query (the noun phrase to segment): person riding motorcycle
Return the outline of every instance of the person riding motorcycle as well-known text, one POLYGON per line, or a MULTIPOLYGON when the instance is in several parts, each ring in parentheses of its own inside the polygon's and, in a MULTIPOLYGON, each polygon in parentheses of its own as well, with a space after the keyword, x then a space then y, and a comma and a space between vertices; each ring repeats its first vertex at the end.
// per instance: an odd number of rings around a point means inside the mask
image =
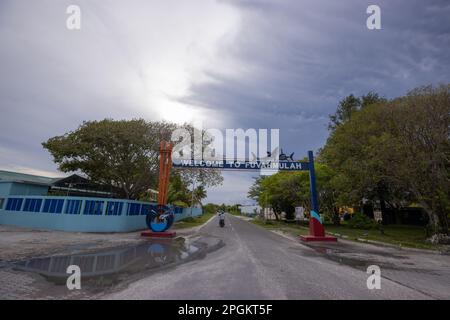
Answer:
POLYGON ((224 226, 225 218, 225 212, 221 211, 220 211, 218 215, 219 215, 219 224, 222 228, 224 226))

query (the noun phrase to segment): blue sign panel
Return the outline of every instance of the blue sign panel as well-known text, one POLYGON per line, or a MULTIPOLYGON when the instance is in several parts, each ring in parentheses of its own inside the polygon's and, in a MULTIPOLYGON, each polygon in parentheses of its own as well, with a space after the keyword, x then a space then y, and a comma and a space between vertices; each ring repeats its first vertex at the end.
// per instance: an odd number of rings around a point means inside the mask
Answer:
POLYGON ((205 168, 228 170, 255 170, 268 169, 286 171, 309 171, 309 162, 283 161, 276 162, 266 161, 232 161, 210 160, 173 160, 173 167, 180 168, 198 168, 207 169, 205 168))

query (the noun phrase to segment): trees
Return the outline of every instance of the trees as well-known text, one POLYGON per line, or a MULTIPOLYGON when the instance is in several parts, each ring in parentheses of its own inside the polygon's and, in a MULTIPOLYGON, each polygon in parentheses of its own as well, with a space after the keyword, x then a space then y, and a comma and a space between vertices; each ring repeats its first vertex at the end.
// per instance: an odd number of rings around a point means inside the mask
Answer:
MULTIPOLYGON (((205 170, 194 168, 184 168, 182 169, 174 169, 174 174, 179 176, 187 186, 191 185, 190 199, 187 203, 194 205, 195 204, 201 204, 202 199, 206 198, 206 188, 222 184, 223 178, 220 170, 214 169, 209 169, 205 170)), ((194 140, 194 133, 195 133, 202 137, 202 143, 199 144, 203 152, 209 142, 207 134, 205 130, 200 131, 200 130, 188 124, 184 124, 180 127, 188 131, 191 139, 191 143, 195 148, 194 140)), ((192 148, 190 156, 194 157, 194 148, 192 148)))
POLYGON ((178 206, 185 207, 189 207, 191 202, 191 193, 188 187, 189 187, 188 183, 182 179, 181 175, 176 172, 173 172, 170 177, 168 193, 168 202, 178 206))
POLYGON ((208 169, 202 170, 194 168, 184 168, 182 169, 174 170, 172 175, 178 176, 183 183, 183 189, 185 193, 182 199, 187 199, 185 203, 189 205, 189 206, 198 204, 202 205, 202 200, 206 198, 207 195, 206 188, 222 184, 223 180, 222 173, 218 170, 212 169, 208 169), (191 190, 188 189, 191 185, 191 190))
POLYGON ((163 122, 146 122, 141 119, 116 121, 109 119, 99 121, 90 121, 84 122, 76 130, 60 136, 53 137, 42 143, 43 147, 49 151, 62 172, 81 171, 91 179, 104 184, 120 187, 124 198, 136 199, 150 187, 155 187, 157 183, 159 147, 160 140, 170 138, 170 134, 175 125, 163 122))
MULTIPOLYGON (((363 198, 370 201, 375 199, 393 204, 399 203, 406 198, 406 194, 401 192, 402 188, 396 183, 384 171, 385 164, 374 153, 382 143, 395 143, 392 139, 382 133, 386 122, 377 118, 383 113, 381 105, 373 105, 355 113, 351 120, 339 126, 330 135, 325 146, 320 153, 318 160, 330 166, 336 173, 334 179, 337 192, 336 202, 341 205, 351 205, 359 207, 363 198)), ((383 221, 387 221, 386 214, 383 221)))
MULTIPOLYGON (((388 213, 397 210, 401 207, 413 203, 419 204, 428 215, 432 234, 449 234, 450 192, 450 84, 437 87, 428 86, 415 89, 403 97, 387 100, 371 92, 359 98, 351 95, 340 101, 336 114, 330 117, 330 136, 317 158, 316 171, 319 201, 321 212, 330 215, 335 223, 339 222, 338 207, 348 205, 360 207, 362 200, 378 202, 383 214, 383 222, 387 223, 393 219, 388 213)), ((297 172, 293 173, 282 172, 269 177, 257 178, 249 191, 249 197, 257 200, 260 205, 272 207, 278 219, 281 210, 289 214, 297 204, 309 208, 309 180, 307 172, 297 172)))
POLYGON ((206 198, 207 194, 204 186, 203 185, 199 185, 201 186, 198 186, 193 190, 192 197, 193 202, 192 205, 200 204, 201 206, 201 200, 205 198, 206 198))
POLYGON ((222 184, 223 180, 220 170, 214 169, 208 169, 186 168, 174 170, 186 183, 195 187, 196 185, 201 186, 204 188, 215 186, 222 184))
POLYGON ((207 203, 209 204, 205 204, 203 207, 204 212, 208 214, 213 214, 217 213, 218 209, 219 209, 219 205, 211 203, 207 203))
POLYGON ((370 92, 360 97, 355 97, 352 93, 339 102, 336 113, 334 115, 330 115, 330 122, 328 128, 333 132, 336 128, 350 120, 353 114, 360 110, 364 109, 364 108, 377 103, 385 102, 387 100, 385 98, 381 97, 375 92, 370 92))
POLYGON ((289 215, 294 211, 294 206, 291 200, 292 195, 297 193, 298 187, 285 190, 287 185, 291 185, 292 181, 287 173, 278 173, 255 181, 260 186, 254 187, 258 190, 259 194, 257 198, 258 202, 262 207, 271 207, 277 220, 279 220, 280 216, 283 211, 289 215))
MULTIPOLYGON (((100 121, 90 121, 84 122, 74 131, 51 138, 42 144, 52 155, 60 170, 64 172, 80 171, 97 182, 118 187, 123 191, 120 196, 131 199, 138 199, 150 188, 157 188, 157 179, 159 171, 159 148, 161 139, 170 141, 172 131, 178 126, 164 122, 147 122, 142 119, 116 121, 111 119, 107 119, 100 121)), ((206 187, 222 183, 223 179, 219 171, 203 171, 186 169, 182 172, 172 171, 169 189, 169 202, 173 201, 185 206, 190 205, 192 192, 188 188, 189 184, 195 183, 199 185, 194 191, 194 202, 198 203, 206 197, 206 187)))
POLYGON ((168 202, 176 205, 184 207, 188 207, 192 205, 200 204, 201 206, 201 201, 207 197, 207 193, 205 188, 203 185, 199 185, 192 190, 189 189, 190 181, 183 178, 183 177, 180 171, 174 171, 171 175, 170 179, 168 195, 168 202))
MULTIPOLYGON (((220 170, 216 169, 209 169, 205 170, 194 168, 184 168, 176 170, 187 183, 192 185, 194 189, 196 185, 200 185, 204 188, 221 185, 223 181, 223 178, 220 170)), ((191 143, 192 147, 190 157, 194 158, 195 147, 202 147, 201 153, 205 151, 205 149, 208 145, 210 143, 211 137, 207 134, 206 130, 200 130, 188 124, 185 124, 180 127, 188 131, 191 139, 191 143), (199 135, 202 139, 201 140, 202 142, 197 145, 193 141, 195 134, 199 135)))
POLYGON ((448 234, 448 215, 450 211, 450 85, 442 86, 435 88, 431 86, 418 88, 412 91, 405 97, 395 100, 391 102, 389 129, 395 139, 397 148, 393 154, 388 156, 386 160, 390 162, 387 172, 413 195, 428 214, 430 219, 430 224, 435 234, 439 233, 448 234))
MULTIPOLYGON (((281 212, 285 212, 288 219, 293 218, 295 207, 300 206, 307 208, 311 208, 310 199, 310 186, 309 173, 305 171, 297 172, 280 172, 271 176, 257 178, 249 191, 248 196, 257 201, 260 206, 265 207, 272 207, 277 220, 280 218, 281 212)), ((317 188, 321 212, 326 214, 333 218, 333 221, 338 222, 333 216, 337 213, 336 202, 336 197, 333 178, 334 174, 330 168, 323 164, 316 164, 316 170, 317 188)))
MULTIPOLYGON (((437 87, 428 86, 415 89, 405 96, 390 100, 383 99, 373 92, 358 98, 351 95, 340 102, 337 113, 330 119, 330 136, 317 158, 316 170, 318 193, 321 212, 329 215, 338 223, 338 207, 346 205, 360 206, 363 199, 379 203, 383 214, 383 223, 392 221, 388 213, 412 203, 418 203, 428 215, 430 223, 430 231, 434 234, 448 234, 450 206, 450 84, 437 87)), ((278 218, 282 210, 288 214, 298 205, 310 207, 308 172, 281 172, 269 177, 257 178, 249 191, 249 197, 257 200, 261 206, 271 206, 278 218)))
POLYGON ((340 125, 344 123, 350 119, 353 113, 359 110, 361 103, 360 99, 351 94, 340 101, 337 110, 335 114, 330 116, 330 120, 329 129, 332 130, 336 129, 340 125))
POLYGON ((355 111, 349 120, 335 127, 320 155, 320 161, 327 164, 335 171, 340 182, 338 199, 344 200, 354 204, 364 198, 379 200, 381 205, 386 204, 393 207, 413 201, 418 202, 428 214, 433 233, 448 233, 448 221, 447 216, 450 210, 450 128, 450 85, 434 88, 430 86, 415 89, 406 96, 389 101, 383 100, 355 111))
MULTIPOLYGON (((377 137, 387 123, 380 119, 376 119, 376 113, 381 111, 388 100, 373 92, 369 93, 358 98, 353 107, 350 115, 336 125, 335 116, 330 116, 330 135, 325 146, 319 154, 318 161, 325 163, 335 170, 336 175, 333 179, 337 193, 336 201, 340 205, 351 205, 362 208, 362 199, 372 201, 376 199, 380 201, 384 224, 393 219, 387 215, 386 206, 397 209, 403 201, 408 199, 408 194, 399 186, 391 181, 389 177, 382 173, 383 165, 378 158, 369 156, 368 152, 378 145, 386 136, 377 137)), ((341 101, 336 114, 341 114, 340 110, 346 105, 341 101)), ((355 101, 351 94, 342 101, 355 101)))

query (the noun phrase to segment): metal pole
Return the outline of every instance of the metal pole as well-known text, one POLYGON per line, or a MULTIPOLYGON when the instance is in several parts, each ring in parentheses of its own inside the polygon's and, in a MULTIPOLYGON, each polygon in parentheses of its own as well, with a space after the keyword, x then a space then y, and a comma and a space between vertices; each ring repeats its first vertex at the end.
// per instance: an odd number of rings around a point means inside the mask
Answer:
POLYGON ((314 160, 313 151, 308 151, 309 165, 310 186, 311 194, 311 209, 317 213, 318 215, 319 213, 319 209, 317 193, 316 184, 316 180, 314 164, 314 160))
POLYGON ((311 209, 309 226, 310 232, 309 240, 318 238, 322 240, 326 240, 335 241, 336 238, 331 239, 329 236, 329 238, 325 237, 325 231, 319 213, 319 208, 317 191, 316 186, 316 179, 314 163, 314 157, 312 151, 308 151, 309 165, 310 184, 311 200, 311 209))
POLYGON ((312 151, 308 151, 308 157, 309 161, 308 165, 309 169, 309 179, 311 194, 311 214, 309 220, 309 235, 301 235, 300 238, 305 241, 337 241, 337 237, 325 236, 325 228, 323 227, 322 220, 319 214, 319 204, 316 186, 316 172, 314 166, 314 155, 312 151))

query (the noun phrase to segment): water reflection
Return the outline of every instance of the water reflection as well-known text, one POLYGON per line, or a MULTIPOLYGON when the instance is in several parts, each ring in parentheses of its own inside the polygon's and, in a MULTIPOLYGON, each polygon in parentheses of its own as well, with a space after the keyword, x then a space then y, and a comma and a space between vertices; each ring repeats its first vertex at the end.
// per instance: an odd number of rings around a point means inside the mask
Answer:
POLYGON ((36 258, 16 263, 14 268, 22 271, 35 272, 45 277, 47 280, 59 285, 65 285, 69 274, 65 273, 69 265, 79 265, 81 272, 82 286, 102 287, 115 284, 119 281, 123 280, 143 271, 156 270, 185 262, 196 258, 200 258, 205 255, 207 251, 220 247, 220 243, 219 239, 212 247, 211 241, 203 241, 198 239, 188 243, 183 238, 177 239, 153 239, 148 242, 139 245, 99 251, 94 253, 36 258))

